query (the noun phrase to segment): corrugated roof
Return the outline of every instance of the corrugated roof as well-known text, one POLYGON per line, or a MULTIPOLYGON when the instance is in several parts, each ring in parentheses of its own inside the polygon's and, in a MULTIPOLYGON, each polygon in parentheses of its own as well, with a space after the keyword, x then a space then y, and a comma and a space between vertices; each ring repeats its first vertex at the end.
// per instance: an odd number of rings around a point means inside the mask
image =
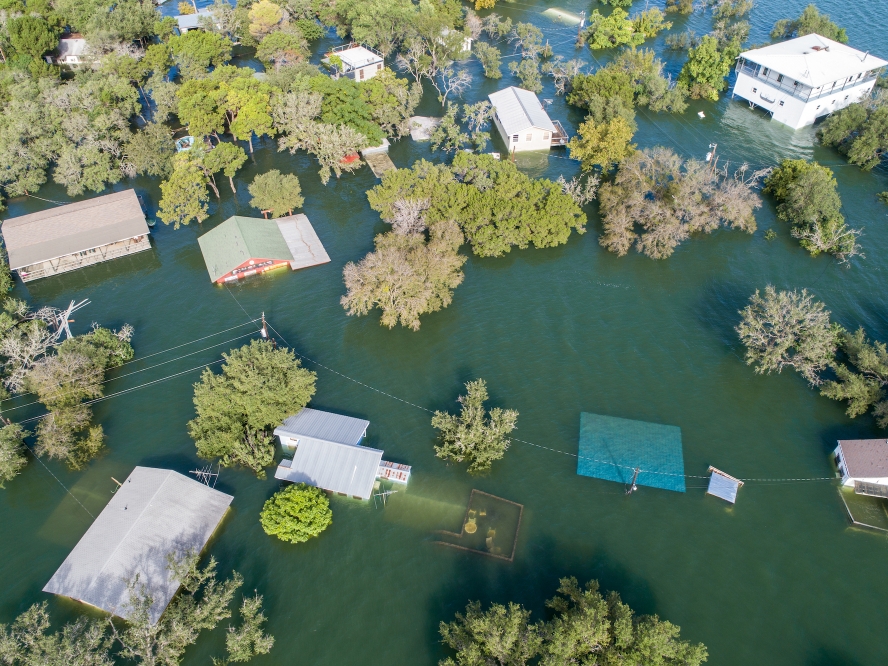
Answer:
POLYGON ((711 474, 707 493, 734 504, 736 500, 739 487, 743 485, 743 482, 713 467, 709 467, 711 474))
POLYGON ((275 220, 293 257, 290 265, 293 270, 329 262, 330 259, 306 215, 298 214, 292 216, 281 218, 275 220))
POLYGON ((275 429, 274 434, 278 436, 282 435, 297 439, 305 437, 353 446, 357 446, 369 425, 369 421, 305 407, 297 414, 286 419, 283 424, 275 429))
POLYGON ((888 439, 864 439, 862 440, 839 440, 838 443, 842 451, 842 457, 845 462, 847 475, 853 478, 888 478, 888 439))
POLYGON ((314 439, 301 438, 296 448, 292 460, 284 460, 276 470, 275 478, 296 483, 305 483, 327 490, 369 500, 378 471, 383 451, 366 447, 349 445, 314 439))
POLYGON ((492 93, 488 97, 507 134, 512 135, 530 128, 537 128, 555 133, 556 128, 543 108, 536 95, 531 91, 512 86, 503 90, 492 93))
POLYGON ((41 262, 148 234, 149 230, 135 191, 129 189, 122 191, 6 220, 2 224, 2 235, 8 252, 10 268, 15 270, 41 262))
POLYGON ((179 583, 171 578, 167 566, 167 554, 173 552, 180 556, 191 549, 202 550, 224 515, 233 497, 170 470, 142 467, 136 467, 112 498, 44 588, 45 592, 63 595, 85 602, 124 618, 129 597, 126 583, 137 574, 154 601, 150 611, 151 622, 157 621, 179 588, 179 583))
POLYGON ((239 266, 251 259, 269 259, 287 261, 293 261, 292 254, 275 220, 233 216, 202 236, 198 240, 211 280, 215 281, 239 266))
POLYGON ((212 17, 213 13, 211 9, 201 9, 196 13, 175 16, 180 30, 190 30, 200 27, 200 17, 212 17))
POLYGON ((877 57, 816 34, 811 34, 741 53, 741 57, 761 65, 785 76, 814 88, 885 66, 888 62, 877 57))

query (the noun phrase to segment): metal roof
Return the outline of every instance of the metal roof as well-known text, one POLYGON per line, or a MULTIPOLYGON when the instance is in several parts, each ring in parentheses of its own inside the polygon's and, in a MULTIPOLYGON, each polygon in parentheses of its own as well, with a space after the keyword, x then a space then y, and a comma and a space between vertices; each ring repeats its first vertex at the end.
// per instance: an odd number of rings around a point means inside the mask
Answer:
POLYGON ((285 436, 297 439, 304 438, 309 438, 347 445, 354 446, 358 445, 369 425, 369 421, 305 407, 297 414, 286 419, 283 424, 275 429, 274 434, 278 436, 285 436))
POLYGON ((264 219, 234 216, 229 218, 210 231, 198 238, 199 243, 211 280, 215 281, 251 259, 269 259, 287 261, 293 261, 293 256, 276 221, 264 219))
POLYGON ((291 269, 295 270, 324 263, 330 262, 330 259, 306 215, 298 214, 292 216, 281 218, 275 220, 292 255, 291 269))
POLYGON ((213 11, 209 9, 200 9, 197 13, 178 15, 175 17, 180 30, 188 30, 195 29, 200 27, 200 17, 206 17, 213 18, 213 11))
POLYGON ((492 93, 488 97, 504 129, 508 135, 519 133, 530 128, 536 128, 555 133, 556 128, 543 108, 536 95, 531 91, 512 86, 503 90, 492 93))
POLYGON ((841 447, 842 457, 845 463, 848 476, 854 478, 888 478, 888 439, 863 439, 861 440, 839 440, 837 444, 841 447))
POLYGON ((811 34, 741 53, 741 57, 761 65, 785 76, 814 88, 885 66, 888 62, 877 57, 816 34, 811 34))
POLYGON ((735 503, 739 487, 743 485, 743 482, 713 467, 709 467, 711 474, 707 493, 720 498, 733 504, 735 503))
POLYGON ((383 57, 363 46, 356 46, 349 48, 334 52, 341 59, 343 63, 352 69, 356 69, 377 63, 383 62, 383 57))
POLYGON ((10 268, 16 270, 33 264, 100 247, 117 242, 148 234, 149 230, 135 191, 129 189, 110 194, 6 220, 2 224, 2 235, 8 252, 10 268))
POLYGON ((71 37, 59 39, 59 44, 54 52, 57 57, 62 58, 69 56, 81 56, 85 53, 87 44, 86 39, 81 37, 71 37))
POLYGON ((179 582, 171 578, 167 566, 167 554, 173 552, 180 556, 191 549, 202 550, 220 522, 233 497, 170 470, 137 466, 117 491, 44 588, 45 592, 67 596, 90 604, 120 617, 126 617, 126 605, 129 600, 127 581, 138 575, 154 602, 150 610, 151 622, 157 621, 179 588, 179 582))
POLYGON ((276 470, 275 478, 296 483, 304 483, 331 491, 369 500, 378 471, 383 451, 361 446, 353 446, 312 439, 300 439, 293 456, 292 460, 284 460, 276 470))

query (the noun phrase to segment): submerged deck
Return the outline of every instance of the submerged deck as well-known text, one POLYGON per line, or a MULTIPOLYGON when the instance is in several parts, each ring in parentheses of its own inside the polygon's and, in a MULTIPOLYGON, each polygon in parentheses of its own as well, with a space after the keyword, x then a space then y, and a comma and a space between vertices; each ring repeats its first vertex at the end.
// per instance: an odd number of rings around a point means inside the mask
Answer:
POLYGON ((556 147, 562 147, 566 146, 569 140, 569 137, 561 122, 552 118, 552 122, 557 130, 551 135, 551 146, 556 147))
POLYGON ((364 159, 377 178, 381 178, 385 172, 396 169, 396 167, 392 161, 386 153, 372 153, 364 155, 364 159))

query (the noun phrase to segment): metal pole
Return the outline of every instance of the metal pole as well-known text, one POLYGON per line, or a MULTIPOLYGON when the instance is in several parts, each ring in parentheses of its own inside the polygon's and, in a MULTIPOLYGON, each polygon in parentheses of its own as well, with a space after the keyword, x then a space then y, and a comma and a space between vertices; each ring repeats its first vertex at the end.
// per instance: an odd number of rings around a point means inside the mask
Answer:
POLYGON ((585 11, 581 11, 581 20, 578 26, 577 40, 575 44, 576 48, 582 48, 583 44, 582 31, 585 21, 585 11))
POLYGON ((631 495, 635 491, 637 490, 637 486, 636 482, 640 468, 636 467, 635 469, 630 487, 626 492, 627 495, 631 495))

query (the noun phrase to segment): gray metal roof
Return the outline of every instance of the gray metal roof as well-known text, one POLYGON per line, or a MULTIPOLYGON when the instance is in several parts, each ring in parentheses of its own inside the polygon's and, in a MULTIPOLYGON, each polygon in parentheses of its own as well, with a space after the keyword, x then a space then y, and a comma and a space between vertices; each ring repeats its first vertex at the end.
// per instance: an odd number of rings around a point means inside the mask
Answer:
POLYGON ((519 133, 530 128, 536 128, 555 133, 556 128, 543 108, 536 95, 531 91, 512 86, 503 90, 492 93, 488 97, 504 129, 508 135, 519 133))
POLYGON ((278 436, 284 436, 297 439, 308 438, 354 446, 358 445, 366 430, 369 425, 369 421, 305 407, 297 414, 286 419, 283 424, 275 429, 274 434, 278 436))
POLYGON ((883 439, 843 440, 838 441, 846 467, 847 475, 853 478, 888 478, 888 440, 883 439))
POLYGON ((185 31, 195 29, 200 27, 200 17, 206 17, 213 18, 213 11, 209 9, 200 9, 197 13, 178 15, 175 17, 180 30, 185 31))
POLYGON ((128 599, 127 582, 137 574, 154 601, 150 611, 152 623, 157 621, 179 588, 179 583, 171 578, 167 566, 167 554, 173 552, 180 556, 191 549, 202 550, 220 522, 233 497, 170 470, 142 467, 136 467, 93 523, 44 588, 45 592, 68 596, 125 618, 128 599))
POLYGON ((295 270, 320 264, 330 262, 330 258, 327 253, 306 215, 302 214, 297 214, 292 216, 281 218, 275 220, 286 243, 292 254, 293 259, 290 263, 291 270, 295 270))
POLYGON ((743 482, 713 467, 709 467, 711 474, 707 493, 720 498, 734 504, 736 500, 739 487, 743 485, 743 482))
POLYGON ((5 220, 0 228, 9 257, 10 268, 15 270, 41 262, 148 234, 149 230, 135 191, 130 189, 26 215, 5 220))
POLYGON ((315 439, 300 439, 296 447, 292 460, 284 460, 276 470, 275 478, 296 483, 304 483, 327 490, 369 500, 378 471, 383 451, 361 446, 348 445, 315 439))

